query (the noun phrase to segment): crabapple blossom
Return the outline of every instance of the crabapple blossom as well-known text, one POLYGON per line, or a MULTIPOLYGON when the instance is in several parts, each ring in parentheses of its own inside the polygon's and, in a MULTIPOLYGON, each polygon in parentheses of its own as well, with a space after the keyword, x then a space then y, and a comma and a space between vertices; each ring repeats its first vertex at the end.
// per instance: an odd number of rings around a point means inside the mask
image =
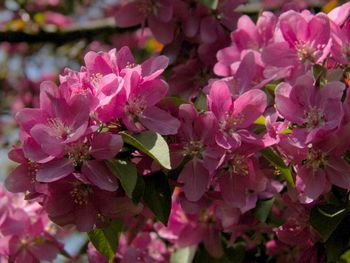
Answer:
MULTIPOLYGON (((63 248, 47 227, 49 220, 61 227, 69 226, 81 232, 87 232, 88 240, 75 259, 86 252, 89 262, 202 262, 229 262, 241 256, 243 262, 261 260, 268 262, 316 262, 335 261, 348 255, 350 168, 350 132, 349 4, 315 14, 308 10, 298 11, 307 1, 293 1, 284 6, 285 12, 261 11, 255 20, 249 13, 239 16, 237 10, 247 8, 241 0, 198 1, 182 0, 122 0, 107 9, 120 28, 143 27, 129 39, 135 39, 134 47, 151 40, 157 44, 157 49, 134 55, 127 46, 103 52, 88 51, 79 70, 67 68, 60 74, 58 82, 46 81, 41 83, 38 97, 24 99, 18 105, 34 104, 32 109, 14 105, 19 129, 19 143, 7 154, 16 165, 5 180, 6 189, 14 193, 24 193, 21 197, 0 190, 0 260, 23 262, 51 261, 63 248), (140 36, 143 29, 146 36, 140 36)), ((73 22, 66 17, 54 16, 47 21, 60 26, 73 22)), ((283 5, 281 1, 265 1, 263 7, 283 5)), ((108 47, 98 42, 90 45, 92 50, 108 47)), ((117 37, 112 42, 125 40, 117 37)))

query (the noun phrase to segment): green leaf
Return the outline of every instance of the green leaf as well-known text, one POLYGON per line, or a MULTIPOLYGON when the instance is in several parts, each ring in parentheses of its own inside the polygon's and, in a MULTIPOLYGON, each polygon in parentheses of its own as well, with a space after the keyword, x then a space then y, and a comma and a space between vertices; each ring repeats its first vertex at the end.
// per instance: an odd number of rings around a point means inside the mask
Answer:
POLYGON ((200 111, 207 111, 207 106, 206 95, 202 92, 201 91, 198 95, 198 96, 194 104, 197 110, 200 111))
POLYGON ((259 200, 255 209, 254 216, 261 222, 266 222, 267 219, 269 215, 273 204, 275 200, 275 198, 270 198, 272 199, 264 200, 259 200))
POLYGON ((350 263, 350 250, 347 250, 346 252, 341 255, 340 260, 341 263, 350 263))
POLYGON ((261 116, 257 118, 254 122, 254 124, 261 125, 265 126, 266 119, 262 114, 261 116))
POLYGON ((121 220, 113 220, 107 228, 101 229, 96 229, 89 232, 88 233, 89 238, 91 242, 98 251, 107 258, 109 262, 112 262, 115 256, 117 248, 119 237, 123 227, 123 224, 121 220))
POLYGON ((136 204, 138 204, 140 201, 144 193, 145 189, 145 183, 143 177, 139 176, 138 175, 135 188, 133 192, 132 201, 136 204))
POLYGON ((261 151, 264 158, 266 159, 272 164, 279 170, 286 181, 293 187, 295 187, 295 183, 292 175, 291 168, 285 165, 285 164, 281 158, 270 148, 266 148, 261 151))
POLYGON ((316 64, 312 67, 312 71, 313 75, 316 85, 317 86, 324 85, 326 80, 325 81, 326 72, 327 74, 327 69, 321 65, 317 64, 316 64))
POLYGON ((218 4, 218 0, 196 0, 200 3, 204 5, 213 10, 215 10, 217 8, 218 4))
POLYGON ((331 235, 324 245, 327 257, 327 262, 329 263, 333 262, 331 263, 339 262, 340 257, 349 249, 350 226, 350 216, 346 215, 342 220, 335 230, 331 235))
POLYGON ((274 94, 275 92, 275 90, 278 84, 272 83, 270 83, 265 86, 265 87, 270 93, 274 94))
POLYGON ((190 246, 182 248, 177 249, 171 256, 170 261, 170 263, 192 263, 197 249, 197 247, 195 244, 194 246, 190 246))
POLYGON ((204 263, 202 262, 209 263, 229 263, 234 262, 236 261, 231 261, 224 255, 220 258, 215 258, 210 255, 206 250, 207 249, 202 248, 199 252, 197 252, 193 262, 196 263, 204 263))
POLYGON ((230 262, 240 263, 241 261, 242 263, 245 258, 246 248, 246 246, 244 242, 238 242, 227 248, 225 250, 226 257, 230 259, 230 262))
POLYGON ((159 134, 155 132, 150 131, 146 131, 138 134, 132 135, 126 132, 120 132, 120 136, 121 135, 125 143, 133 146, 137 149, 144 153, 156 161, 162 166, 167 169, 171 169, 170 157, 168 144, 163 137, 159 134))
POLYGON ((60 254, 65 257, 71 259, 72 259, 72 257, 64 248, 60 250, 60 254))
POLYGON ((136 186, 137 182, 137 170, 134 164, 129 161, 122 160, 118 159, 115 159, 111 160, 107 160, 106 163, 108 167, 113 174, 113 175, 117 177, 121 183, 122 186, 128 197, 132 199, 133 195, 133 192, 136 186))
POLYGON ((171 192, 167 176, 163 172, 159 172, 150 176, 144 177, 145 185, 145 190, 144 194, 143 199, 147 205, 155 215, 155 217, 166 225, 170 214, 171 206, 171 192))
POLYGON ((170 97, 166 97, 162 99, 159 103, 163 105, 164 104, 172 104, 178 106, 182 105, 183 104, 188 103, 188 102, 180 98, 172 96, 168 96, 170 97))
POLYGON ((325 243, 328 239, 332 234, 348 212, 344 207, 342 207, 331 205, 320 205, 315 207, 311 210, 310 217, 310 222, 314 229, 319 233, 325 243))

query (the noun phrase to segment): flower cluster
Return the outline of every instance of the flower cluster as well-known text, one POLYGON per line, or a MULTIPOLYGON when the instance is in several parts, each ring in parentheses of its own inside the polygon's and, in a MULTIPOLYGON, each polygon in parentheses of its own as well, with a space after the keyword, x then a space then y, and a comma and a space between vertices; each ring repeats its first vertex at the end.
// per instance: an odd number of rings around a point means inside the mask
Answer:
POLYGON ((30 198, 39 199, 51 220, 59 224, 75 223, 80 231, 89 231, 98 223, 102 223, 108 219, 135 213, 142 208, 134 204, 125 195, 120 187, 117 179, 106 166, 105 161, 113 159, 117 154, 122 152, 123 141, 118 132, 125 130, 136 132, 148 130, 157 132, 164 135, 176 133, 180 122, 169 113, 155 105, 167 94, 168 86, 159 76, 167 65, 167 59, 163 56, 150 59, 138 66, 127 47, 117 51, 113 50, 108 53, 100 54, 90 51, 85 57, 86 66, 78 72, 67 69, 60 78, 61 85, 57 87, 53 82, 46 81, 41 84, 39 108, 21 110, 16 117, 21 129, 22 147, 11 150, 9 157, 20 165, 10 174, 5 183, 8 189, 13 192, 27 192, 30 198))
MULTIPOLYGON (((161 77, 169 62, 166 56, 153 57, 139 65, 127 47, 103 53, 90 52, 85 55, 85 65, 78 72, 67 68, 60 77, 59 87, 48 81, 41 83, 39 108, 20 110, 16 117, 21 133, 21 145, 10 152, 9 157, 20 165, 6 178, 6 187, 13 192, 26 192, 26 198, 37 201, 48 214, 49 218, 59 225, 74 224, 80 232, 109 227, 112 220, 121 219, 127 232, 122 234, 118 250, 107 254, 124 262, 168 262, 171 254, 189 247, 207 250, 208 257, 221 258, 235 252, 238 245, 243 242, 246 253, 265 253, 266 257, 275 257, 281 262, 323 262, 326 256, 319 247, 340 227, 349 221, 350 162, 348 132, 350 127, 349 60, 350 3, 334 9, 330 14, 288 11, 277 16, 270 12, 263 12, 255 24, 248 15, 241 16, 231 36, 231 45, 219 50, 213 72, 217 75, 199 92, 193 76, 202 62, 195 59, 174 69, 168 84, 161 77), (335 224, 326 230, 322 229, 325 217, 335 224), (158 222, 150 222, 147 217, 154 217, 158 222)), ((120 27, 147 23, 154 35, 166 45, 174 41, 175 26, 180 24, 187 38, 200 38, 200 43, 210 44, 218 41, 226 22, 227 5, 235 5, 238 1, 219 1, 215 18, 198 4, 188 10, 189 1, 157 1, 139 0, 125 3, 117 12, 116 18, 120 27)), ((90 246, 88 250, 91 262, 102 256, 90 246)), ((96 248, 106 256, 105 251, 91 238, 96 248)))
POLYGON ((40 260, 53 261, 63 248, 62 244, 58 242, 52 234, 53 232, 50 228, 50 224, 48 218, 37 203, 29 203, 23 200, 23 194, 10 194, 0 187, 0 197, 1 201, 0 206, 0 262, 16 262, 20 263, 29 262, 36 262, 40 260))
MULTIPOLYGON (((296 178, 296 192, 301 203, 309 203, 317 199, 321 194, 329 191, 331 184, 346 189, 350 189, 350 178, 346 175, 350 170, 350 166, 344 158, 349 144, 345 138, 348 127, 348 115, 347 110, 349 97, 346 92, 348 73, 345 67, 348 63, 347 42, 345 35, 348 34, 350 24, 339 13, 347 13, 350 7, 347 3, 327 15, 322 13, 314 15, 307 11, 300 12, 288 11, 278 17, 268 12, 263 13, 255 24, 246 16, 241 17, 238 22, 238 28, 232 34, 232 45, 218 52, 218 61, 214 69, 215 73, 226 78, 211 83, 211 92, 221 83, 231 90, 238 100, 250 92, 259 92, 263 88, 274 99, 264 114, 266 118, 266 129, 270 142, 281 155, 287 164, 291 164, 295 170, 296 178)), ((259 101, 261 108, 264 103, 259 101)), ((259 96, 255 95, 254 100, 259 96)))

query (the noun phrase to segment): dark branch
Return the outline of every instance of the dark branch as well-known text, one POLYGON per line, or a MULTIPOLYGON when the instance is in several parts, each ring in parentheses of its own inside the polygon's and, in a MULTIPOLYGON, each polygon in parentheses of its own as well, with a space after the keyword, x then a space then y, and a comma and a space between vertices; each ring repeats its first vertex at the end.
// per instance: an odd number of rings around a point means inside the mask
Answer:
POLYGON ((135 31, 139 27, 123 28, 118 28, 113 18, 104 19, 90 22, 80 25, 71 25, 53 32, 44 30, 34 33, 30 33, 22 31, 0 31, 0 42, 19 43, 23 42, 30 43, 37 43, 48 42, 52 43, 59 44, 70 42, 82 39, 96 39, 96 37, 105 35, 118 34, 135 31))

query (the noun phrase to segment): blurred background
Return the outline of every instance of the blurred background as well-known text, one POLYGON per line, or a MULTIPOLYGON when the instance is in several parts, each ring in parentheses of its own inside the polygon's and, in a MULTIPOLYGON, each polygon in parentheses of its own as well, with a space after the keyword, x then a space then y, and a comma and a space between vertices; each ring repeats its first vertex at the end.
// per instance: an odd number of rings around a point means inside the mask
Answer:
MULTIPOLYGON (((140 61, 154 54, 166 52, 166 48, 153 37, 150 29, 139 26, 127 28, 119 28, 115 21, 115 15, 120 5, 130 1, 127 0, 0 0, 0 184, 14 165, 7 159, 7 153, 10 148, 18 143, 18 131, 14 118, 15 114, 21 109, 27 107, 37 107, 40 83, 45 80, 51 80, 57 83, 60 74, 66 66, 78 71, 83 62, 84 54, 88 51, 105 51, 127 45, 131 48, 136 58, 140 61)), ((280 0, 240 1, 236 12, 248 14, 252 17, 256 17, 263 10, 284 10, 289 8, 302 9, 308 7, 315 11, 328 11, 345 1, 309 0, 300 0, 286 1, 280 0)), ((86 240, 84 235, 75 234, 66 238, 66 251, 72 254, 76 254, 86 240)), ((182 0, 186 2, 196 2, 196 0, 182 0)), ((57 262, 63 261, 60 257, 57 262)), ((229 37, 229 30, 226 36, 229 37)), ((182 63, 186 63, 186 58, 182 63)))

